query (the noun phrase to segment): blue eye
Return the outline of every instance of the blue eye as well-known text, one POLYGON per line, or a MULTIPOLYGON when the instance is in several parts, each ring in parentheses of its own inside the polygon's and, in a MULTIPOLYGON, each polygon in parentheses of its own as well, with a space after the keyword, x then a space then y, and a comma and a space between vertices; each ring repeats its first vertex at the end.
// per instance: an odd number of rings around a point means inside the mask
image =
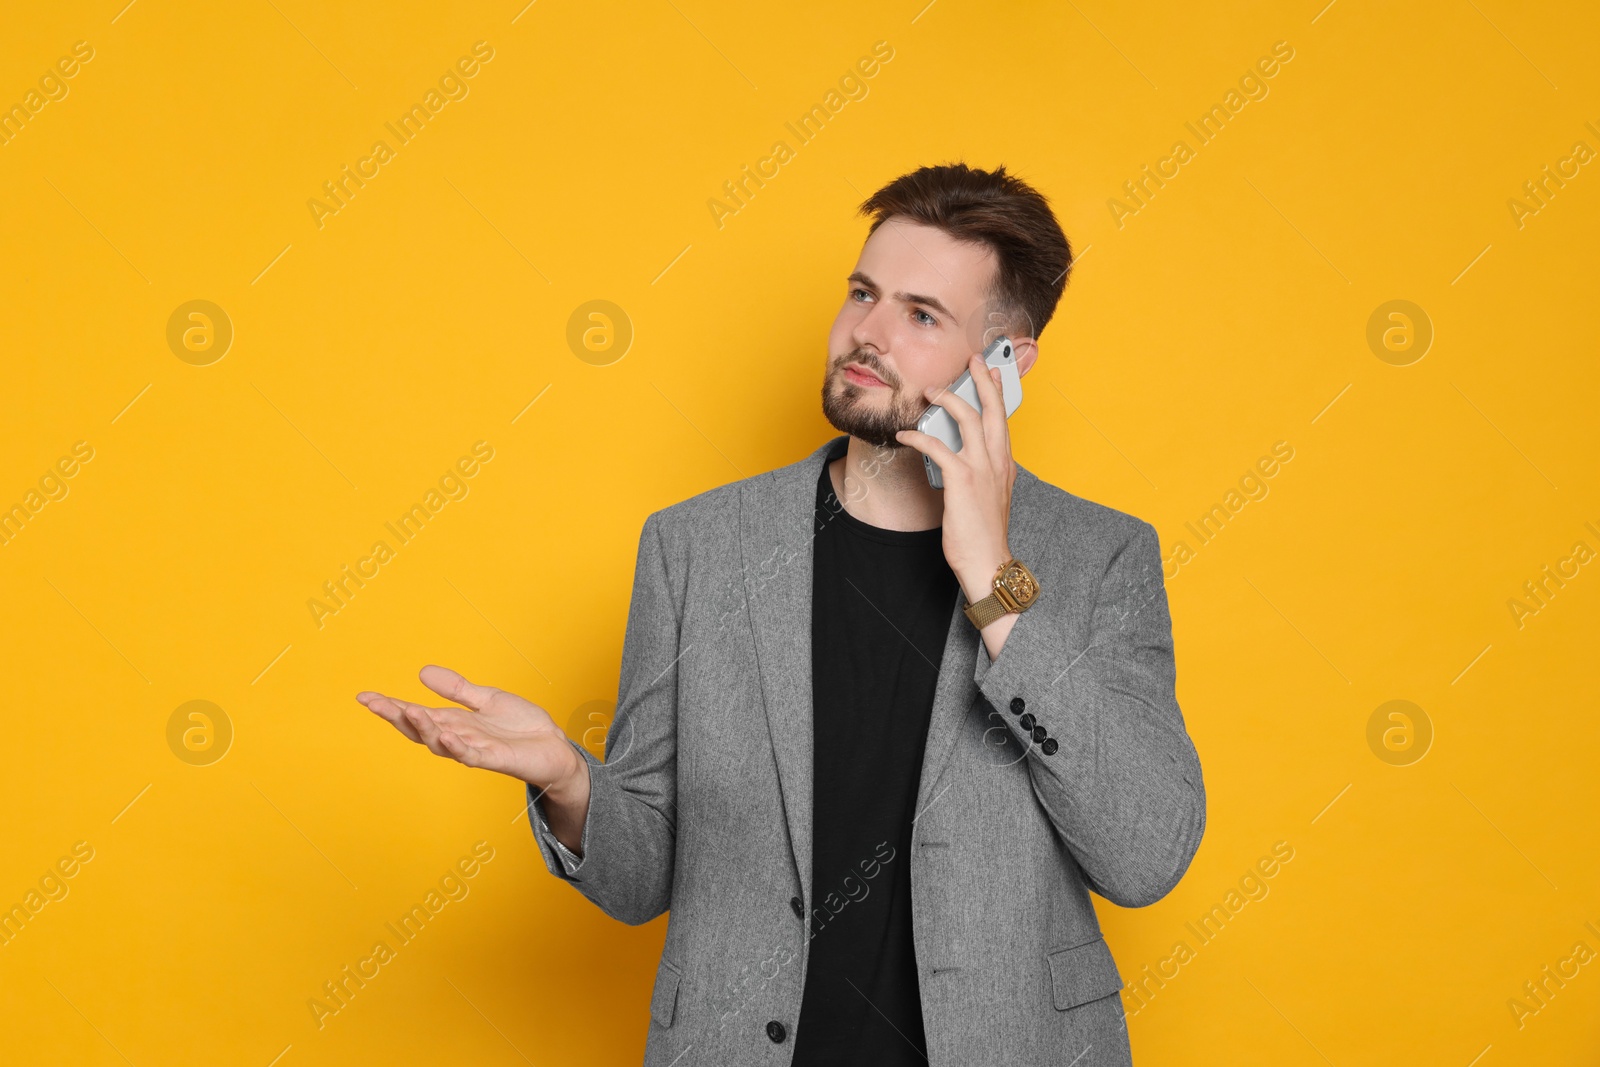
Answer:
POLYGON ((923 316, 928 319, 927 325, 937 325, 937 320, 931 314, 921 309, 914 309, 914 314, 923 316))
POLYGON ((870 297, 871 294, 865 289, 857 287, 850 290, 850 297, 855 298, 857 294, 865 294, 870 297))

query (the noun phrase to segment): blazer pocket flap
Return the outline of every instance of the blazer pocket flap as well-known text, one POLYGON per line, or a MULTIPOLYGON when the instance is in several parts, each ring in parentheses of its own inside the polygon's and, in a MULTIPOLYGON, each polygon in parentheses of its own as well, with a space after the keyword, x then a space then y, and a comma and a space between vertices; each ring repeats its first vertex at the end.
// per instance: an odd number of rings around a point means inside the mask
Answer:
POLYGON ((1119 991, 1124 984, 1106 941, 1102 938, 1073 947, 1047 953, 1053 992, 1053 1003, 1056 1008, 1065 1010, 1119 991))
POLYGON ((670 1027, 673 1021, 681 974, 664 960, 659 967, 650 1005, 651 1018, 663 1027, 670 1027))

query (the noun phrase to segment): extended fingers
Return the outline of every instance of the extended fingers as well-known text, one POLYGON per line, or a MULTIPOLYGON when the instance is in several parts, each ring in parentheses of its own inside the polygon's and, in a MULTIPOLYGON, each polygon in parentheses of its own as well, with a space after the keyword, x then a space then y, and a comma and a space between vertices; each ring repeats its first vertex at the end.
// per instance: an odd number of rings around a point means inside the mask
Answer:
POLYGON ((931 457, 943 472, 953 471, 960 461, 955 453, 941 440, 922 431, 914 430, 901 430, 896 433, 896 439, 903 444, 908 445, 931 457))
POLYGON ((421 705, 408 703, 404 708, 403 713, 406 720, 416 732, 421 743, 436 755, 450 755, 439 741, 440 728, 432 716, 431 709, 421 705))
POLYGON ((423 684, 436 693, 473 710, 480 710, 499 691, 494 687, 473 684, 459 673, 448 668, 431 664, 424 667, 418 674, 423 684))
POLYGON ((942 406, 956 422, 961 435, 963 453, 968 452, 969 442, 977 453, 987 456, 991 454, 990 442, 1004 439, 1006 434, 1004 401, 998 384, 993 377, 997 371, 986 364, 980 353, 969 356, 968 367, 981 411, 949 389, 929 389, 926 394, 930 402, 942 406))
POLYGON ((410 740, 420 742, 421 739, 404 714, 405 704, 378 693, 364 691, 357 695, 357 700, 370 710, 393 725, 410 740))
POLYGON ((448 755, 467 766, 477 766, 479 762, 477 748, 475 744, 454 731, 446 728, 441 730, 439 736, 440 743, 448 755))
MULTIPOLYGON (((929 387, 925 393, 929 401, 942 407, 955 419, 960 429, 964 447, 968 437, 981 433, 982 424, 977 411, 965 400, 952 390, 944 387, 929 387)), ((985 372, 977 369, 977 365, 970 360, 968 369, 975 379, 985 372)), ((981 383, 974 383, 981 388, 981 383)))
POLYGON ((1004 438, 1006 418, 1003 395, 998 380, 999 370, 984 363, 980 356, 975 356, 975 383, 982 408, 981 417, 986 442, 998 442, 1004 438))

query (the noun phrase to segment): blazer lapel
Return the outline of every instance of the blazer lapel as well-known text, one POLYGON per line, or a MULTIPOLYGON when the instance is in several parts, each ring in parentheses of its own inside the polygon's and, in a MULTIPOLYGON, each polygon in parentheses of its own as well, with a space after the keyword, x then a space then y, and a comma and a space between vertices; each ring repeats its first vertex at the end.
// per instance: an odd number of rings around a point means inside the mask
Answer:
POLYGON ((800 884, 805 888, 806 906, 811 904, 812 803, 813 777, 811 619, 816 488, 824 459, 844 434, 817 448, 807 459, 750 479, 742 487, 740 505, 740 551, 766 717, 778 771, 783 808, 800 884))
MULTIPOLYGON (((745 481, 740 491, 739 548, 767 722, 777 766, 784 813, 800 884, 805 887, 807 908, 811 905, 813 751, 812 664, 812 595, 816 489, 826 457, 848 437, 840 434, 815 450, 808 458, 745 481)), ((978 693, 974 680, 982 638, 960 610, 963 595, 956 589, 926 738, 916 809, 918 817, 937 797, 934 786, 950 757, 961 723, 978 693)), ((1038 479, 1019 464, 1013 494, 1009 541, 1018 558, 1029 559, 1031 535, 1019 513, 1038 479)))

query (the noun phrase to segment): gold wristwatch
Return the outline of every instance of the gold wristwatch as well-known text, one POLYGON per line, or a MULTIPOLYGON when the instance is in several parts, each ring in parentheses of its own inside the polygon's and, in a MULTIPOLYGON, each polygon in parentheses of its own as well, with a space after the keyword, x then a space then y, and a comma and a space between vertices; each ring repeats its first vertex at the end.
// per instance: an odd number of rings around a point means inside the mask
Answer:
POLYGON ((963 612, 979 631, 1004 614, 1021 612, 1035 602, 1040 590, 1037 580, 1024 564, 1013 558, 999 565, 993 583, 993 592, 976 603, 963 605, 963 612))

